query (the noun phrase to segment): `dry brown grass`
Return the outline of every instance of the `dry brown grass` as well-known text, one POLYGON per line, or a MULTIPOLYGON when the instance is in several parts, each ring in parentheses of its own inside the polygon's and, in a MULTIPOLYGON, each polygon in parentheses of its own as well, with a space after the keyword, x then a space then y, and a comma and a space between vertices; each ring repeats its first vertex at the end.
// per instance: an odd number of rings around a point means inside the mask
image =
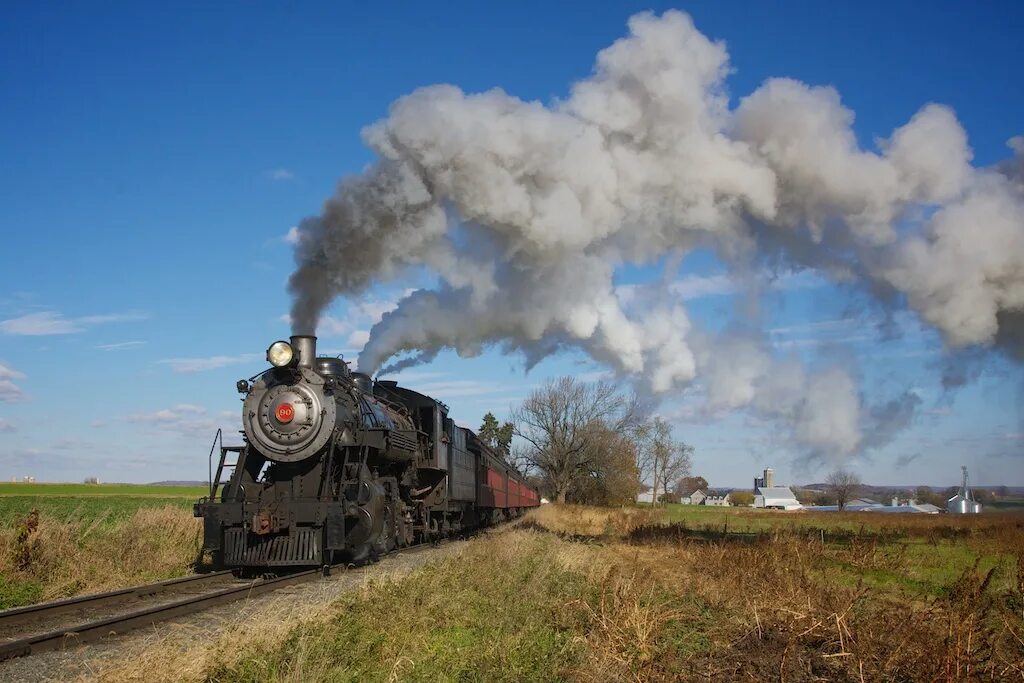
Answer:
POLYGON ((616 542, 605 537, 601 546, 575 544, 558 552, 558 560, 583 572, 602 587, 602 606, 609 600, 615 608, 597 620, 600 629, 590 634, 593 667, 579 674, 584 680, 604 680, 607 671, 641 680, 724 680, 762 678, 791 681, 812 680, 1024 680, 1024 656, 1020 518, 1009 517, 975 521, 945 531, 937 521, 913 522, 899 536, 927 537, 927 542, 910 548, 940 554, 950 548, 950 563, 959 559, 965 537, 973 537, 981 548, 1000 550, 1000 563, 985 569, 979 558, 955 569, 952 579, 935 595, 922 595, 902 573, 919 555, 900 552, 901 545, 870 536, 827 545, 800 530, 780 529, 734 540, 681 533, 655 534, 632 523, 636 517, 623 511, 550 507, 531 516, 533 522, 578 540, 585 529, 632 528, 616 542), (700 625, 709 641, 706 650, 655 646, 666 638, 687 641, 686 632, 673 627, 681 618, 700 625), (656 595, 682 597, 681 603, 656 595))
POLYGON ((175 507, 141 508, 126 519, 108 523, 101 517, 88 521, 61 521, 45 516, 39 517, 37 524, 23 524, 0 529, 0 575, 8 582, 36 586, 38 599, 47 600, 88 592, 98 592, 187 574, 199 551, 201 523, 192 517, 190 511, 175 507))
POLYGON ((525 521, 527 525, 536 524, 550 531, 570 536, 621 537, 640 527, 661 522, 666 517, 662 510, 647 508, 626 507, 618 508, 600 508, 578 505, 545 505, 530 512, 525 521))
POLYGON ((373 576, 336 601, 273 596, 270 605, 229 618, 214 636, 186 627, 159 630, 119 659, 91 664, 98 680, 247 681, 462 680, 472 681, 571 680, 582 682, 736 680, 825 681, 1024 681, 1024 585, 1019 518, 994 518, 961 526, 912 521, 901 531, 898 521, 886 521, 887 529, 846 530, 827 542, 796 523, 731 536, 665 524, 664 511, 545 506, 518 525, 473 540, 445 559, 409 573, 373 576))

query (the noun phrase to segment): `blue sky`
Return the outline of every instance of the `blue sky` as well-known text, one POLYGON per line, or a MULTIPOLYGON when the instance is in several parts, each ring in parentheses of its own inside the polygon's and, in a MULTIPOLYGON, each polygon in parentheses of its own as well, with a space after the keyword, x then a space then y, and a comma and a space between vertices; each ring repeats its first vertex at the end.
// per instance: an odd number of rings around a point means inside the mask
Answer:
MULTIPOLYGON (((342 176, 359 172, 373 157, 361 142, 360 129, 383 116, 393 99, 429 83, 453 83, 470 93, 497 86, 523 99, 555 100, 590 72, 596 52, 624 34, 629 14, 670 5, 619 3, 420 4, 412 7, 203 5, 158 7, 110 3, 93 6, 22 3, 10 9, 0 28, 0 166, 2 249, 0 281, 0 428, 0 478, 31 474, 42 480, 144 481, 206 478, 206 447, 218 425, 237 430, 239 404, 233 381, 260 372, 267 343, 288 335, 286 280, 293 266, 288 230, 320 207, 342 176)), ((968 134, 978 166, 1007 157, 1006 140, 1024 132, 1023 11, 1019 4, 807 3, 682 5, 703 33, 727 43, 735 71, 728 83, 733 97, 749 93, 770 75, 835 86, 856 116, 855 129, 862 146, 888 135, 930 100, 950 105, 968 134)), ((1024 391, 1019 368, 996 358, 979 367, 979 378, 953 395, 943 393, 939 380, 943 343, 910 314, 897 316, 898 337, 878 331, 879 313, 862 299, 806 274, 782 278, 763 303, 763 323, 776 347, 814 358, 840 356, 856 368, 869 399, 913 387, 923 401, 915 422, 892 443, 849 463, 870 483, 946 485, 956 483, 961 462, 979 483, 1024 484, 1024 391)), ((669 399, 660 410, 676 420, 676 434, 696 446, 695 471, 719 486, 746 486, 759 468, 774 465, 780 482, 820 481, 826 470, 789 449, 774 426, 744 412, 710 417, 686 393, 669 399)), ((404 381, 449 403, 457 420, 474 427, 488 409, 500 416, 546 377, 569 373, 595 378, 604 370, 577 352, 549 358, 525 374, 522 360, 490 351, 470 360, 448 353, 404 375, 404 381)), ((727 324, 738 304, 713 257, 697 252, 684 262, 679 290, 693 318, 710 329, 727 324)), ((320 347, 354 356, 364 332, 402 289, 382 286, 355 302, 334 304, 320 347)), ((621 285, 651 280, 655 270, 631 267, 616 276, 621 285)))

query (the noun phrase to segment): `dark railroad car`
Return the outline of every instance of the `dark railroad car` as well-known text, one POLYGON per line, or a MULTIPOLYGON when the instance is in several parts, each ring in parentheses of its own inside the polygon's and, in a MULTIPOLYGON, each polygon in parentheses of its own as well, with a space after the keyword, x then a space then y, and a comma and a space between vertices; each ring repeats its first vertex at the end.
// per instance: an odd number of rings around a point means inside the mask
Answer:
POLYGON ((321 566, 362 560, 390 550, 513 518, 539 503, 539 495, 518 471, 470 430, 454 425, 443 402, 389 381, 374 382, 369 376, 351 371, 342 359, 316 356, 316 337, 294 335, 290 341, 277 341, 266 351, 271 367, 250 380, 240 380, 236 387, 243 396, 244 446, 222 447, 215 475, 211 473, 211 493, 196 504, 193 512, 204 520, 204 549, 212 554, 215 565, 243 569, 288 566, 321 566))

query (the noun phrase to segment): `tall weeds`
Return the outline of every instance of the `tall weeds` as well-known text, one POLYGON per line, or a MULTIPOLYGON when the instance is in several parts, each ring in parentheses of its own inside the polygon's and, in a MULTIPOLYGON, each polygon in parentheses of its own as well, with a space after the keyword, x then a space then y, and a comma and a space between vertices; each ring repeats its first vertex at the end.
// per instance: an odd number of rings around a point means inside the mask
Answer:
MULTIPOLYGON (((645 680, 764 678, 789 681, 814 680, 1020 680, 1024 675, 1024 643, 1021 639, 1021 576, 1018 520, 1010 517, 950 537, 929 545, 938 558, 974 537, 988 550, 997 552, 995 564, 983 568, 980 554, 947 583, 923 594, 913 579, 916 560, 896 538, 913 539, 939 535, 935 523, 903 529, 866 529, 829 543, 803 529, 782 527, 756 534, 738 534, 674 525, 633 525, 626 519, 605 524, 630 529, 617 544, 605 538, 602 547, 582 546, 583 553, 566 551, 560 556, 598 580, 613 567, 628 568, 633 607, 619 606, 611 620, 603 610, 595 622, 605 636, 595 650, 624 651, 619 633, 630 630, 636 609, 657 609, 642 620, 653 628, 632 635, 635 643, 662 642, 657 666, 633 668, 645 680), (711 641, 707 650, 672 647, 672 642, 700 635, 679 627, 680 618, 701 627, 711 641), (658 591, 677 600, 650 600, 658 591)), ((552 509, 531 516, 539 527, 550 526, 563 537, 581 540, 580 530, 601 528, 600 515, 616 517, 619 511, 552 509)), ((600 679, 594 670, 581 678, 600 679)))
POLYGON ((192 518, 189 511, 174 507, 140 509, 126 519, 108 523, 101 516, 88 521, 61 521, 33 512, 12 528, 0 528, 0 577, 5 590, 0 591, 0 609, 32 601, 53 599, 88 592, 103 591, 180 575, 187 573, 199 550, 199 521, 192 518))

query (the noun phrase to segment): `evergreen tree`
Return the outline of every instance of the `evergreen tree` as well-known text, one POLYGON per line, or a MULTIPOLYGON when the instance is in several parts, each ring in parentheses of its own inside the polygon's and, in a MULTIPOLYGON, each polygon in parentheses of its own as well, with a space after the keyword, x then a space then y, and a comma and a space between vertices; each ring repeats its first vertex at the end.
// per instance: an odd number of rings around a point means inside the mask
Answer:
POLYGON ((491 412, 487 412, 483 418, 483 422, 478 430, 478 436, 484 443, 497 450, 507 453, 511 443, 514 429, 514 425, 508 421, 501 425, 491 412))

